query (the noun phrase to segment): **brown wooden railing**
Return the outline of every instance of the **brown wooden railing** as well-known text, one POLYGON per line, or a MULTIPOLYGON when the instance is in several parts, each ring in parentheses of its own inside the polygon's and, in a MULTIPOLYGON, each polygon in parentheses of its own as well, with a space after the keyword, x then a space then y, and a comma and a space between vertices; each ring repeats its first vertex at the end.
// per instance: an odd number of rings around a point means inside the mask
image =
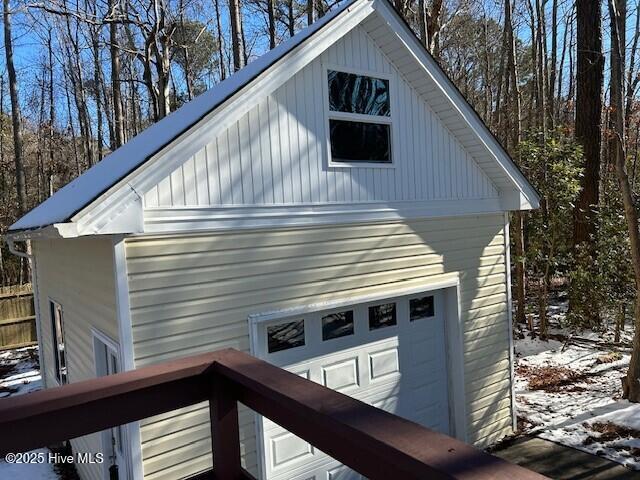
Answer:
POLYGON ((227 479, 253 479, 251 475, 241 468, 237 405, 238 401, 272 420, 334 458, 371 479, 392 479, 538 480, 546 477, 509 463, 450 437, 430 430, 307 380, 236 350, 228 349, 142 368, 128 372, 0 400, 0 454, 30 450, 209 400, 214 470, 202 473, 198 478, 227 479))

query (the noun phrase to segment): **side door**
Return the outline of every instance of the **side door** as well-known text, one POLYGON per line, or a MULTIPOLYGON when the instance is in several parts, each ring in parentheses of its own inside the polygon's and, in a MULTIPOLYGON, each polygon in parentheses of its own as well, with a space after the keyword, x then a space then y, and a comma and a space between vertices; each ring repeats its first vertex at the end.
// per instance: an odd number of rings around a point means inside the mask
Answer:
MULTIPOLYGON (((105 478, 112 479, 124 480, 130 478, 127 458, 125 454, 125 426, 118 426, 101 432, 102 438, 102 453, 104 454, 105 478)), ((96 373, 98 377, 115 374, 120 372, 120 358, 118 344, 104 335, 94 332, 94 346, 96 373)))

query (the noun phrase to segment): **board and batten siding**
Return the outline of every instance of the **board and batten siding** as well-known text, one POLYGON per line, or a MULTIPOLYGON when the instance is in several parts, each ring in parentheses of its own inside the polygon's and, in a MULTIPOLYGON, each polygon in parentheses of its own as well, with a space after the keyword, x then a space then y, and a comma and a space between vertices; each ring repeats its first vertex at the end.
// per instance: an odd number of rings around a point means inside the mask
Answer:
MULTIPOLYGON (((35 259, 41 329, 41 338, 42 351, 40 357, 41 370, 47 387, 57 386, 54 365, 52 322, 48 301, 52 300, 62 305, 68 376, 71 383, 96 377, 91 327, 97 329, 113 339, 118 341, 118 328, 116 312, 116 297, 113 258, 113 246, 110 239, 93 237, 88 239, 36 240, 32 242, 35 259)), ((99 433, 70 440, 75 452, 103 452, 99 433)), ((103 465, 80 463, 75 465, 83 480, 103 480, 103 465)))
POLYGON ((358 26, 333 45, 270 95, 256 99, 256 105, 222 134, 208 144, 144 195, 145 207, 308 204, 338 202, 406 201, 498 198, 498 192, 489 178, 423 99, 377 46, 362 26, 358 26), (377 74, 390 78, 392 122, 393 168, 344 168, 328 167, 328 158, 325 87, 327 66, 377 74))
MULTIPOLYGON (((253 314, 416 287, 445 280, 457 271, 461 282, 461 312, 464 323, 466 404, 469 441, 484 446, 512 431, 510 382, 508 301, 503 213, 449 218, 336 226, 201 234, 197 235, 131 238, 126 240, 126 258, 129 286, 135 362, 138 367, 171 359, 228 347, 249 351, 248 317, 253 314)), ((188 476, 211 466, 208 407, 202 404, 143 421, 141 427, 142 447, 145 478, 156 480, 188 476)), ((253 414, 245 410, 240 414, 242 449, 246 467, 255 473, 257 458, 253 414)))

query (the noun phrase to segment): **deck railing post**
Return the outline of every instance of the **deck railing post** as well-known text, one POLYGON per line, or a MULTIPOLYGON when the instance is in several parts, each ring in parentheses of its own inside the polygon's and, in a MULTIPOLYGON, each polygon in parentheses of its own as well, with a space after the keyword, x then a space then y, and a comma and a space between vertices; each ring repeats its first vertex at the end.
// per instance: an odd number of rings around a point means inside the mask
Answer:
POLYGON ((237 401, 233 393, 233 389, 229 382, 218 375, 214 374, 210 392, 210 416, 212 443, 213 467, 216 479, 230 480, 244 478, 242 473, 239 436, 238 413, 237 401))

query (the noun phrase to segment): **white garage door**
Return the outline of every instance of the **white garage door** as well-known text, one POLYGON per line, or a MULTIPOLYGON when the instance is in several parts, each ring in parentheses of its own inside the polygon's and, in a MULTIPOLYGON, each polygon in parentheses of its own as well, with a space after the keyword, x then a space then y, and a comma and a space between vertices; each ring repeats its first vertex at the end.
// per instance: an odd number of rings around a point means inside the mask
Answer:
MULTIPOLYGON (((441 291, 437 291, 299 315, 273 321, 259 323, 256 332, 256 354, 269 362, 323 385, 443 433, 450 433, 445 331, 441 291)), ((348 480, 361 478, 357 474, 307 443, 267 419, 260 419, 263 438, 264 474, 268 480, 348 480)))

